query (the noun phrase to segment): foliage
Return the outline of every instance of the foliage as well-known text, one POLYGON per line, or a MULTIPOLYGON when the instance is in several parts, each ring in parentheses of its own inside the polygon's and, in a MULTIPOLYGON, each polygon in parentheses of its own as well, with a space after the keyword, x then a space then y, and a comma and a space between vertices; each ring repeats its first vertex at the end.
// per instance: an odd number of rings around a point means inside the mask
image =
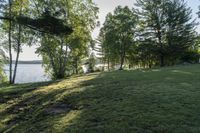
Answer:
MULTIPOLYGON (((7 58, 4 51, 1 49, 0 50, 0 84, 6 81, 6 78, 4 70, 4 66, 6 62, 7 58)), ((2 48, 1 45, 0 48, 2 48)))
MULTIPOLYGON (((195 23, 190 19, 192 18, 191 13, 192 12, 190 8, 188 8, 186 2, 183 0, 151 0, 153 1, 145 0, 138 0, 136 5, 140 9, 136 10, 137 14, 140 19, 139 32, 139 41, 143 40, 144 43, 152 43, 148 50, 150 54, 154 56, 153 61, 155 65, 159 61, 160 66, 176 64, 177 60, 179 60, 194 44, 196 34, 195 33, 195 23)), ((147 63, 149 60, 147 58, 147 63)))
MULTIPOLYGON (((98 6, 91 0, 5 0, 0 0, 0 16, 1 32, 3 35, 1 42, 4 45, 2 50, 9 54, 10 74, 9 79, 11 84, 15 82, 15 80, 18 62, 23 45, 27 45, 38 44, 37 53, 41 55, 43 59, 43 65, 48 73, 52 76, 53 79, 60 79, 70 75, 80 73, 83 59, 90 58, 89 59, 91 71, 94 66, 95 59, 93 57, 89 58, 90 52, 90 46, 93 44, 95 46, 91 35, 94 28, 98 25, 97 21, 98 6), (13 51, 17 53, 16 60, 13 72, 13 51)), ((100 48, 95 48, 98 52, 100 51, 102 62, 108 66, 108 69, 113 68, 119 65, 121 70, 128 66, 129 68, 137 66, 142 67, 149 67, 171 65, 184 62, 198 63, 199 54, 199 45, 196 44, 198 37, 195 28, 196 24, 191 15, 192 10, 188 8, 187 3, 183 0, 137 0, 135 9, 131 10, 128 6, 123 7, 119 6, 114 10, 114 13, 109 13, 106 17, 104 24, 100 31, 98 42, 100 48)))
POLYGON ((33 19, 26 17, 17 17, 16 20, 17 18, 16 22, 23 25, 35 30, 38 31, 45 33, 56 35, 67 35, 71 33, 72 33, 73 30, 68 26, 64 25, 63 24, 62 20, 60 20, 56 18, 49 15, 48 12, 46 14, 45 12, 42 18, 34 19, 33 19), (48 20, 48 24, 47 22, 48 20))
MULTIPOLYGON (((17 70, 18 61, 20 54, 21 51, 22 53, 22 46, 25 45, 29 45, 30 47, 32 40, 33 42, 33 36, 29 33, 33 32, 20 24, 13 22, 10 20, 3 20, 1 24, 1 32, 3 33, 3 37, 2 42, 4 50, 9 53, 9 60, 10 72, 9 79, 10 83, 15 83, 16 72, 17 70), (16 61, 14 65, 14 71, 13 68, 13 61, 12 63, 13 57, 13 52, 16 52, 16 61), (8 38, 7 35, 6 35, 8 32, 8 38)), ((11 17, 13 18, 17 16, 27 15, 28 17, 29 13, 29 0, 14 0, 6 2, 5 2, 3 7, 2 8, 2 15, 4 15, 6 17, 11 17)))
POLYGON ((41 54, 43 58, 43 62, 46 69, 51 74, 53 78, 58 79, 66 77, 70 72, 71 70, 75 70, 77 74, 81 63, 81 59, 82 59, 88 55, 88 48, 89 44, 92 39, 91 34, 92 31, 96 25, 96 21, 98 9, 95 4, 91 1, 86 0, 84 1, 64 1, 60 0, 60 1, 49 2, 45 3, 48 5, 48 9, 50 9, 50 12, 64 19, 66 23, 70 24, 71 25, 73 29, 73 33, 67 36, 51 37, 42 35, 41 42, 41 44, 37 51, 37 52, 41 54), (54 7, 59 7, 59 11, 57 11, 58 9, 54 7))
POLYGON ((111 59, 112 63, 117 62, 117 63, 120 62, 120 69, 123 69, 123 66, 128 52, 132 44, 133 46, 134 42, 134 29, 136 26, 136 18, 135 14, 127 7, 128 6, 124 7, 119 6, 115 9, 114 14, 109 13, 106 18, 106 20, 104 24, 104 26, 101 30, 100 37, 101 35, 102 46, 104 50, 107 60, 111 59))

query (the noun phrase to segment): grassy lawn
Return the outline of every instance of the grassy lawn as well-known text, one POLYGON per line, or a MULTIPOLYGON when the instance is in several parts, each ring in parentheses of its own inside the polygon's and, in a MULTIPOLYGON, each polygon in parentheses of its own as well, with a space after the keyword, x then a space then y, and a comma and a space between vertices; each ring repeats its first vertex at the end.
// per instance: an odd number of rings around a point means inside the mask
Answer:
POLYGON ((120 71, 104 73, 96 73, 80 77, 76 77, 60 81, 47 83, 28 84, 9 86, 0 86, 0 132, 27 133, 38 133, 42 132, 53 133, 132 133, 200 133, 200 65, 192 65, 190 66, 172 67, 168 68, 148 70, 124 71, 120 71))

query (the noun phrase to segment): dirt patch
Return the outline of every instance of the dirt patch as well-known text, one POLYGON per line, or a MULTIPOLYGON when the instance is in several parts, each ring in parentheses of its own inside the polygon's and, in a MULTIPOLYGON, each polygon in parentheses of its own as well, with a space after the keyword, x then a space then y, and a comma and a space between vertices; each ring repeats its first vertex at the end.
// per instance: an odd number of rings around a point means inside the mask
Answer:
POLYGON ((73 110, 73 107, 72 106, 68 104, 60 103, 61 104, 57 104, 50 107, 46 109, 45 108, 45 113, 53 115, 51 114, 60 114, 68 112, 71 110, 73 110))
POLYGON ((7 122, 7 127, 6 128, 8 129, 12 127, 18 123, 18 121, 16 120, 11 120, 7 122))
MULTIPOLYGON (((2 104, 6 102, 6 100, 2 98, 0 98, 0 104, 2 104)), ((0 95, 0 97, 1 97, 1 96, 0 95)))
MULTIPOLYGON (((39 98, 42 96, 38 95, 33 95, 33 96, 25 98, 20 101, 16 104, 12 105, 11 107, 7 109, 7 113, 12 114, 14 114, 26 111, 30 109, 30 105, 35 106, 35 105, 39 105, 40 103, 39 98)), ((13 104, 11 103, 16 101, 14 101, 9 101, 6 103, 11 104, 13 104)))
POLYGON ((0 93, 0 103, 6 103, 13 99, 16 99, 21 97, 22 95, 30 92, 39 89, 35 87, 33 88, 31 88, 18 91, 17 90, 13 92, 10 92, 0 93))

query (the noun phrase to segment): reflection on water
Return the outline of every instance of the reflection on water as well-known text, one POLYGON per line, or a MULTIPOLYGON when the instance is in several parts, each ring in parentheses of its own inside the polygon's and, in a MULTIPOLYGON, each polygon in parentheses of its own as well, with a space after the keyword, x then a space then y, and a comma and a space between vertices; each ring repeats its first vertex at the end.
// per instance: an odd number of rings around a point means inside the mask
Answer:
MULTIPOLYGON (((23 83, 36 82, 49 81, 50 79, 46 74, 45 76, 45 72, 44 69, 41 64, 19 64, 18 66, 16 78, 16 83, 23 83)), ((7 66, 5 66, 5 71, 7 76, 9 76, 9 67, 7 66)))

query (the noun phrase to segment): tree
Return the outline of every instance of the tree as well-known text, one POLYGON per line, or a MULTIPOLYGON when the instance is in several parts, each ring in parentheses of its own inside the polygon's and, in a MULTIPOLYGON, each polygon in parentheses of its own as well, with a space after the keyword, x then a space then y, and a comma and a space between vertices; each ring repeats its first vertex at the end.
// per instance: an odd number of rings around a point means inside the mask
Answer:
POLYGON ((136 10, 137 14, 140 19, 141 24, 140 27, 139 32, 140 30, 140 39, 143 39, 144 42, 151 40, 154 44, 155 45, 159 55, 158 55, 160 59, 160 65, 161 67, 164 66, 164 60, 165 56, 164 49, 164 44, 163 37, 164 37, 163 33, 164 29, 163 28, 165 24, 164 10, 163 10, 165 7, 165 1, 163 0, 150 0, 152 1, 146 0, 137 0, 136 6, 140 8, 142 10, 136 10))
POLYGON ((4 68, 3 70, 5 64, 7 60, 7 58, 5 52, 2 47, 1 45, 0 47, 0 83, 2 83, 6 81, 6 77, 4 72, 4 68))
POLYGON ((86 40, 85 39, 87 38, 81 38, 83 34, 79 34, 81 33, 81 30, 78 35, 73 36, 76 38, 72 39, 69 40, 71 40, 70 43, 70 49, 71 51, 69 57, 71 61, 72 67, 71 69, 75 72, 72 73, 77 74, 79 74, 80 69, 82 64, 80 63, 82 63, 82 59, 83 59, 88 56, 88 43, 90 43, 86 40))
POLYGON ((172 0, 167 3, 167 7, 165 11, 166 15, 166 37, 167 53, 169 56, 170 62, 178 60, 186 53, 195 45, 196 36, 195 27, 195 22, 191 20, 192 18, 192 11, 191 9, 187 7, 187 3, 181 0, 172 0))
MULTIPOLYGON (((14 44, 13 43, 13 48, 16 52, 16 56, 14 68, 13 74, 12 83, 15 83, 16 73, 17 75, 17 69, 19 57, 22 47, 22 43, 28 44, 29 40, 32 40, 29 38, 31 38, 29 34, 28 33, 27 35, 28 31, 24 26, 19 23, 14 23, 13 26, 13 31, 12 36, 14 44)), ((29 1, 27 0, 17 0, 19 1, 14 1, 13 4, 14 5, 13 8, 13 15, 16 16, 20 16, 18 17, 22 16, 22 12, 24 16, 25 15, 29 16, 28 15, 29 1)))
POLYGON ((93 50, 96 56, 96 63, 99 64, 99 69, 100 71, 104 71, 105 67, 105 54, 104 50, 102 46, 102 39, 100 35, 95 41, 94 39, 94 45, 93 50))
POLYGON ((100 32, 98 38, 102 48, 102 52, 103 52, 104 57, 103 61, 104 59, 104 64, 108 63, 107 64, 107 69, 110 70, 110 60, 111 56, 109 46, 110 42, 109 44, 109 39, 106 39, 106 35, 110 35, 108 34, 106 34, 106 25, 109 25, 110 20, 112 15, 110 12, 108 15, 107 13, 105 24, 104 22, 104 27, 100 29, 100 32))
POLYGON ((120 62, 120 70, 122 70, 127 54, 132 44, 133 46, 134 42, 134 29, 136 26, 136 17, 135 15, 127 6, 125 7, 118 6, 115 10, 113 15, 109 13, 106 18, 106 20, 102 29, 103 38, 104 38, 103 46, 108 56, 106 57, 109 58, 109 59, 113 57, 113 62, 118 61, 116 62, 120 62))
MULTIPOLYGON (((9 24, 8 28, 9 26, 8 33, 8 38, 9 52, 9 70, 10 74, 9 72, 10 76, 9 74, 9 81, 11 85, 12 83, 12 49, 11 38, 11 34, 12 26, 11 28, 12 24, 12 22, 13 21, 9 20, 9 24)), ((11 19, 12 15, 12 4, 11 0, 9 0, 8 7, 9 5, 8 9, 9 7, 8 15, 11 19)))
POLYGON ((28 43, 29 39, 29 34, 27 34, 27 31, 25 27, 21 27, 23 26, 19 23, 15 23, 12 19, 13 19, 17 16, 22 16, 22 12, 24 16, 25 15, 28 15, 29 1, 27 0, 11 0, 6 4, 5 2, 4 7, 4 9, 2 9, 2 14, 4 14, 4 16, 9 18, 11 19, 6 19, 3 21, 2 22, 1 26, 3 30, 2 31, 6 33, 7 31, 8 33, 8 45, 5 47, 4 48, 8 49, 9 55, 9 72, 10 72, 9 76, 9 80, 10 84, 14 84, 15 82, 16 75, 19 57, 21 50, 22 43, 28 43), (13 50, 16 52, 17 56, 16 55, 16 60, 14 66, 14 72, 13 69, 13 61, 12 63, 13 57, 13 50))
POLYGON ((52 36, 46 35, 44 35, 41 40, 40 45, 40 46, 37 50, 38 53, 42 55, 43 61, 43 63, 47 72, 53 77, 51 78, 59 79, 64 77, 65 76, 65 72, 66 68, 65 66, 67 62, 68 48, 69 47, 65 46, 64 39, 59 37, 52 36))
POLYGON ((165 64, 171 65, 178 61, 180 58, 194 43, 195 37, 194 39, 195 35, 194 29, 195 25, 194 21, 191 20, 191 9, 187 7, 187 5, 184 0, 151 0, 153 1, 145 0, 137 0, 137 2, 136 6, 140 8, 136 11, 140 20, 141 24, 139 25, 140 29, 140 33, 138 38, 142 39, 144 43, 148 42, 152 42, 151 46, 153 46, 154 50, 148 49, 153 52, 152 53, 157 59, 154 61, 158 60, 161 67, 167 65, 165 64))
POLYGON ((52 15, 63 19, 66 24, 70 24, 73 29, 73 31, 71 35, 65 36, 66 35, 61 36, 51 37, 47 35, 43 35, 41 39, 41 44, 37 51, 37 52, 41 54, 43 58, 43 62, 46 69, 52 76, 55 79, 60 79, 65 77, 69 71, 73 69, 72 67, 75 67, 76 71, 77 74, 78 72, 78 65, 81 59, 86 55, 87 51, 87 46, 92 38, 91 37, 91 33, 94 28, 96 25, 96 21, 98 9, 95 4, 91 1, 86 0, 82 1, 65 1, 59 0, 57 1, 49 1, 44 5, 48 5, 49 11, 54 14, 52 15), (69 65, 72 64, 72 66, 69 65))

